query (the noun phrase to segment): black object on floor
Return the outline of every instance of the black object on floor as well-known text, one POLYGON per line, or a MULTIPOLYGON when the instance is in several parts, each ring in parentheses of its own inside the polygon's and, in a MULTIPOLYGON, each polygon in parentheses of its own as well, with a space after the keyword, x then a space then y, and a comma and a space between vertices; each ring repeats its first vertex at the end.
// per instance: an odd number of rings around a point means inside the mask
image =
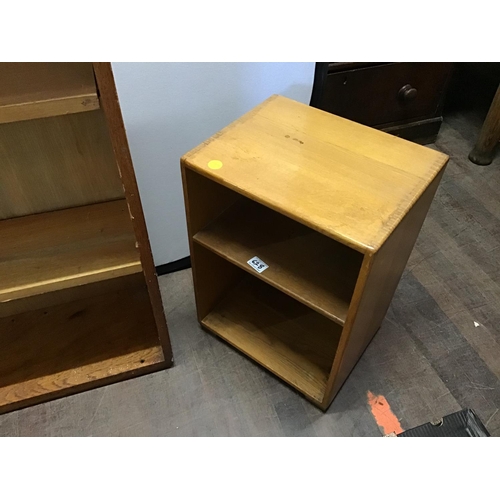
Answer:
POLYGON ((490 437, 489 433, 473 410, 469 409, 465 409, 455 413, 445 416, 438 422, 428 423, 414 428, 397 435, 397 437, 490 437))
POLYGON ((191 267, 191 260, 189 256, 177 260, 163 265, 156 266, 156 271, 158 276, 160 276, 171 273, 180 271, 191 267))

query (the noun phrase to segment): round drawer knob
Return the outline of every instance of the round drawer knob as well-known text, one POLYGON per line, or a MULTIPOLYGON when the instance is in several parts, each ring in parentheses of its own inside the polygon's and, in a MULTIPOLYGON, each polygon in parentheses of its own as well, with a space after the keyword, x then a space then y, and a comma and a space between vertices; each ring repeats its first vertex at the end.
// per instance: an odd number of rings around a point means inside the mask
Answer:
POLYGON ((407 103, 413 101, 416 97, 417 93, 417 89, 413 88, 410 84, 405 84, 399 91, 398 95, 400 100, 403 102, 407 103))

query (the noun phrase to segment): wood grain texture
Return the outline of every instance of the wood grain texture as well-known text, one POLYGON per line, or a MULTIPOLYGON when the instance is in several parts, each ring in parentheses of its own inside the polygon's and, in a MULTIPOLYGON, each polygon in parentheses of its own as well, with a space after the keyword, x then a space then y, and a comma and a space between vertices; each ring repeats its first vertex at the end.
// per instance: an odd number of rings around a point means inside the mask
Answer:
POLYGON ((129 354, 114 357, 108 360, 81 366, 76 368, 37 378, 9 386, 0 389, 0 402, 1 400, 0 413, 4 413, 40 403, 98 387, 104 385, 108 385, 123 380, 153 372, 166 367, 161 346, 157 346, 136 351, 129 354))
POLYGON ((238 193, 201 175, 186 167, 181 160, 181 170, 183 181, 184 197, 186 201, 185 207, 188 230, 191 237, 200 231, 222 214, 226 210, 243 197, 238 193))
POLYGON ((0 124, 18 121, 42 118, 93 110, 99 108, 99 102, 91 63, 5 63, 0 63, 0 124))
POLYGON ((380 249, 374 256, 366 256, 362 265, 359 279, 350 308, 347 321, 342 334, 337 355, 331 373, 322 407, 326 409, 330 404, 379 328, 385 316, 427 213, 444 171, 442 170, 380 249))
POLYGON ((124 194, 107 134, 105 122, 101 110, 92 112, 0 125, 0 219, 5 219, 94 203, 125 198, 124 194))
POLYGON ((225 210, 238 200, 241 196, 233 191, 202 176, 188 168, 181 162, 181 168, 190 254, 196 293, 197 313, 200 322, 212 309, 229 288, 233 287, 242 276, 242 271, 201 246, 193 242, 193 236, 216 218, 225 210))
POLYGON ((239 281, 241 281, 245 273, 238 267, 202 246, 194 242, 191 253, 193 265, 193 281, 195 282, 197 310, 199 322, 201 322, 229 291, 234 288, 239 281))
MULTIPOLYGON (((298 311, 307 307, 322 314, 322 321, 343 326, 339 350, 335 338, 323 338, 323 350, 329 352, 329 363, 322 366, 328 373, 328 381, 315 388, 298 382, 295 374, 283 375, 282 352, 271 350, 249 356, 288 382, 325 410, 382 322, 441 177, 448 156, 280 97, 275 95, 181 159, 197 307, 202 325, 226 339, 236 330, 234 346, 247 353, 253 349, 255 337, 268 339, 267 321, 251 320, 251 328, 247 331, 247 316, 258 315, 256 304, 253 313, 236 307, 237 313, 232 313, 232 302, 238 300, 239 288, 231 289, 239 278, 236 271, 220 260, 225 259, 260 281, 273 285, 274 300, 286 301, 298 311), (271 267, 258 274, 251 270, 246 262, 256 255, 271 267), (219 160, 214 170, 211 160, 219 160), (217 318, 208 324, 206 318, 217 318)), ((297 345, 293 365, 307 372, 313 370, 297 345)), ((280 324, 271 317, 270 325, 280 324)))
POLYGON ((378 437, 382 435, 367 405, 367 392, 385 396, 404 429, 409 429, 464 408, 473 408, 492 435, 500 437, 500 309, 500 259, 496 258, 500 242, 500 205, 497 198, 500 181, 500 156, 496 156, 490 168, 479 169, 466 158, 479 133, 484 113, 446 115, 436 146, 451 157, 387 315, 381 327, 326 412, 311 404, 279 379, 197 324, 195 300, 190 269, 159 277, 175 353, 175 369, 156 373, 0 416, 0 436, 242 436, 378 437))
POLYGON ((154 263, 138 188, 120 107, 113 74, 110 63, 102 62, 95 62, 93 66, 99 91, 101 106, 106 118, 108 132, 107 136, 111 142, 124 190, 138 244, 141 262, 146 281, 158 331, 164 351, 165 359, 171 365, 173 361, 170 340, 159 289, 157 276, 154 263))
POLYGON ((202 325, 237 348, 303 393, 317 404, 322 401, 329 371, 335 353, 340 332, 340 328, 322 316, 253 277, 248 276, 202 320, 202 325))
POLYGON ((61 395, 107 383, 106 377, 114 377, 138 370, 144 365, 150 369, 164 366, 164 361, 145 284, 139 287, 123 289, 112 294, 100 295, 0 319, 0 412, 7 411, 61 395))
POLYGON ((448 157, 443 154, 279 96, 273 96, 182 158, 183 163, 201 174, 363 253, 373 253, 379 248, 445 164, 448 157), (212 171, 207 163, 215 159, 221 161, 224 167, 212 171))
POLYGON ((107 279, 100 281, 93 281, 85 284, 81 284, 68 288, 59 288, 34 295, 29 296, 2 302, 0 302, 0 318, 17 315, 22 313, 39 309, 47 308, 99 295, 111 294, 123 289, 138 287, 145 284, 145 279, 143 275, 142 270, 138 270, 136 273, 107 279))
POLYGON ((141 268, 134 232, 129 217, 125 200, 116 201, 98 204, 0 221, 0 274, 2 278, 0 285, 0 310, 4 302, 108 279, 140 272, 141 268))
POLYGON ((362 261, 362 254, 336 242, 307 227, 250 200, 243 200, 226 210, 219 218, 194 235, 194 241, 202 245, 245 270, 341 325, 345 322, 349 305, 362 261), (255 256, 260 258, 270 267, 259 274, 246 262, 255 256))
POLYGON ((43 103, 45 112, 79 97, 86 89, 96 97, 98 92, 105 105, 103 110, 0 124, 0 313, 0 412, 7 411, 168 366, 173 362, 162 306, 158 311, 159 292, 153 263, 110 66, 97 93, 92 65, 29 65, 20 67, 31 79, 36 92, 42 87, 42 96, 30 94, 29 84, 22 81, 0 90, 7 107, 17 106, 20 120, 43 103), (80 81, 84 72, 88 82, 80 81))

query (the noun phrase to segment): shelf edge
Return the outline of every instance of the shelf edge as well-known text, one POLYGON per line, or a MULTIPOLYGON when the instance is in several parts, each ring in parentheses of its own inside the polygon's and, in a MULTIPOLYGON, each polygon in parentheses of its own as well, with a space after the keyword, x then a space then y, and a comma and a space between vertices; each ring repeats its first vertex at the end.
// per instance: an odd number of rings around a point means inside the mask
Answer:
POLYGON ((217 249, 205 244, 201 239, 194 235, 192 239, 196 243, 200 245, 227 261, 243 270, 249 274, 263 281, 288 296, 294 299, 318 313, 342 327, 344 326, 346 320, 349 304, 345 312, 345 317, 336 316, 323 309, 316 307, 314 303, 305 300, 298 294, 292 292, 273 280, 269 280, 267 276, 262 273, 258 273, 234 259, 233 259, 219 251, 217 249))
POLYGON ((0 303, 3 303, 49 292, 76 287, 80 285, 89 283, 87 278, 90 276, 96 277, 92 282, 104 281, 109 279, 126 276, 138 273, 142 271, 142 267, 139 259, 136 261, 122 265, 101 269, 96 272, 90 272, 77 274, 57 279, 48 280, 31 284, 27 286, 15 287, 5 290, 0 291, 0 303))
POLYGON ((0 106, 0 124, 12 123, 16 122, 64 115, 96 110, 100 108, 99 99, 96 93, 90 93, 65 97, 36 101, 13 104, 0 106))
POLYGON ((0 414, 79 392, 120 381, 124 379, 153 372, 167 367, 167 363, 163 355, 162 347, 158 345, 106 360, 48 375, 0 388, 0 414), (21 388, 30 391, 38 395, 27 398, 11 397, 12 393, 21 388), (55 378, 59 381, 65 378, 73 381, 65 387, 59 382, 54 382, 55 378), (105 364, 109 364, 112 359, 114 364, 107 369, 102 368, 105 364), (53 387, 53 389, 38 389, 46 384, 53 387), (32 387, 39 387, 36 392, 32 387), (132 357, 131 361, 123 362, 132 357))

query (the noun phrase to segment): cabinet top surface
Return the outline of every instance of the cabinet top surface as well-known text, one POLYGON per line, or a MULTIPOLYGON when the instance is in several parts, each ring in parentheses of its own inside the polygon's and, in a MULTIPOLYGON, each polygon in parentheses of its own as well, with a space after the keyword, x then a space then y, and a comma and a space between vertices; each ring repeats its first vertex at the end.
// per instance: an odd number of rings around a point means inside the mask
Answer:
POLYGON ((182 157, 185 165, 206 176, 360 251, 371 253, 378 249, 447 162, 448 155, 336 116, 280 96, 273 96, 182 157))

